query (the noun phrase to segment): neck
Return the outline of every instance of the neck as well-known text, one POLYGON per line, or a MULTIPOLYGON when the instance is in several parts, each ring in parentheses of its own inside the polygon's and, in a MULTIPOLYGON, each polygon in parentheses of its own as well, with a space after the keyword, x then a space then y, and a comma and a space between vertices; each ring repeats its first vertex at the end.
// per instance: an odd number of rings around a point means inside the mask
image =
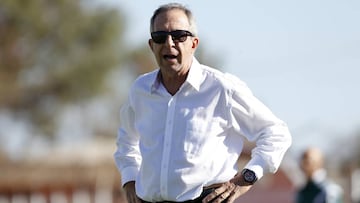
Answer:
POLYGON ((187 77, 187 73, 186 75, 177 76, 173 77, 167 77, 163 75, 162 74, 161 80, 163 84, 166 89, 171 95, 175 95, 176 93, 180 88, 185 81, 187 77))
POLYGON ((186 80, 191 67, 192 61, 192 59, 187 67, 185 64, 178 72, 169 72, 161 70, 161 80, 163 84, 166 89, 171 95, 175 95, 182 85, 186 80))

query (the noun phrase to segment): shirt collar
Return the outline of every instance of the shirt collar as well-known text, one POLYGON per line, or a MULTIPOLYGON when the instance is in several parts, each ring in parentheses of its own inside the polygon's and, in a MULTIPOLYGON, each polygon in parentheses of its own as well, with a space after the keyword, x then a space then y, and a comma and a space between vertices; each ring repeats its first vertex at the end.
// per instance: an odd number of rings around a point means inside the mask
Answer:
POLYGON ((194 56, 193 59, 193 61, 189 71, 189 73, 187 77, 186 82, 190 84, 196 91, 199 91, 200 87, 201 84, 203 80, 203 76, 202 72, 201 65, 194 56))
POLYGON ((315 183, 319 183, 323 182, 326 178, 326 170, 322 168, 320 169, 319 169, 313 173, 312 178, 312 179, 315 183))
POLYGON ((151 93, 153 93, 160 87, 161 79, 160 69, 159 69, 155 72, 155 76, 153 82, 151 86, 151 93))
MULTIPOLYGON (((185 82, 190 84, 196 91, 199 91, 202 80, 203 82, 202 75, 201 64, 199 63, 195 57, 193 57, 192 65, 191 66, 189 70, 189 73, 185 82)), ((155 74, 157 74, 156 75, 153 82, 151 86, 151 93, 155 92, 160 87, 161 81, 161 75, 160 70, 159 68, 155 74)))

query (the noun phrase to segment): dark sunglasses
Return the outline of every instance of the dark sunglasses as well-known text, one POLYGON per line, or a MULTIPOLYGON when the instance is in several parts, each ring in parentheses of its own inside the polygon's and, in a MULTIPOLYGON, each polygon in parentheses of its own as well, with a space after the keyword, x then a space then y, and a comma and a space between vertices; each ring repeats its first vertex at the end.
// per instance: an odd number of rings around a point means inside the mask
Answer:
POLYGON ((169 31, 171 32, 164 31, 160 31, 152 32, 151 35, 152 40, 156 43, 161 44, 165 43, 167 39, 168 35, 170 35, 172 39, 175 43, 178 42, 182 42, 186 41, 187 37, 188 36, 192 36, 194 35, 190 32, 185 30, 176 30, 174 31, 169 31))

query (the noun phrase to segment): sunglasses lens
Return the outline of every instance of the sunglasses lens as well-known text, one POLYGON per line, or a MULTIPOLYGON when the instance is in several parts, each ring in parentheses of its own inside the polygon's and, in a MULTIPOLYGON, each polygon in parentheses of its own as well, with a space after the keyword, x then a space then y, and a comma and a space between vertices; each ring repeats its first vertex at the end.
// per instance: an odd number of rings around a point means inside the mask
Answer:
POLYGON ((186 41, 188 35, 189 36, 194 36, 189 31, 183 30, 177 30, 169 32, 164 31, 160 31, 154 32, 151 33, 152 40, 156 43, 160 44, 165 43, 168 36, 169 35, 171 35, 173 41, 176 42, 182 42, 186 41))
POLYGON ((152 38, 155 43, 159 43, 160 44, 165 43, 166 39, 167 39, 168 33, 163 31, 157 31, 159 32, 155 32, 151 33, 151 36, 152 38))
POLYGON ((186 41, 188 35, 186 31, 182 30, 176 30, 178 31, 174 31, 171 33, 172 39, 175 42, 182 42, 186 41))

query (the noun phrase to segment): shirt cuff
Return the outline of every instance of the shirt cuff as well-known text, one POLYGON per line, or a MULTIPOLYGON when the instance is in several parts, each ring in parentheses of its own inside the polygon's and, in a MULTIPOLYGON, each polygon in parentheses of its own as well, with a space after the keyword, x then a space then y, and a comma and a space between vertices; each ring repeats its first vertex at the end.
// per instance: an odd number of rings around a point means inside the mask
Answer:
POLYGON ((246 165, 244 168, 248 169, 254 172, 259 180, 264 174, 265 169, 266 171, 266 162, 259 156, 254 155, 251 159, 246 165))
POLYGON ((121 170, 121 178, 122 186, 124 186, 127 182, 131 181, 135 181, 136 178, 139 171, 140 170, 136 167, 127 167, 121 170))

